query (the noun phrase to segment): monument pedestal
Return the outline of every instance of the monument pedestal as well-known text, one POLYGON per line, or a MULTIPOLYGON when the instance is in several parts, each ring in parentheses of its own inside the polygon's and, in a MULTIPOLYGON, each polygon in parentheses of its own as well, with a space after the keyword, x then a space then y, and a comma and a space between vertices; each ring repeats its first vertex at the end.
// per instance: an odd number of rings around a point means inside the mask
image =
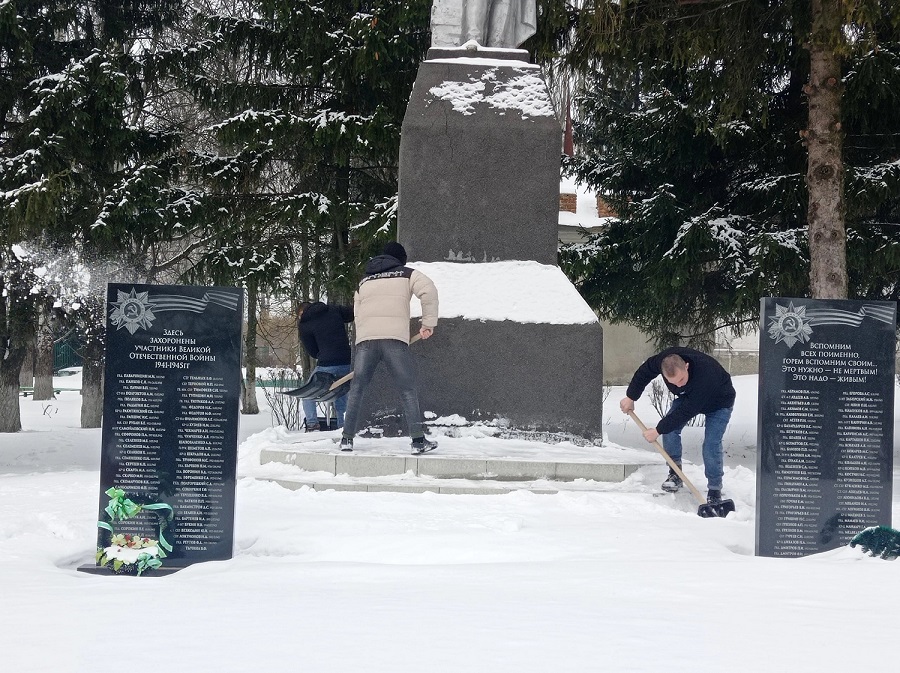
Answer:
MULTIPOLYGON (((428 60, 421 64, 402 127, 400 154, 398 236, 414 266, 435 281, 440 299, 440 320, 433 337, 410 347, 418 363, 421 408, 440 417, 458 415, 468 420, 498 420, 512 430, 561 433, 599 440, 602 433, 602 329, 596 317, 557 265, 561 129, 554 116, 548 90, 536 66, 526 62, 522 49, 431 49, 428 60)), ((372 383, 362 418, 388 432, 397 427, 399 407, 396 389, 382 368, 372 383)), ((418 330, 418 320, 412 320, 411 333, 418 330)))
POLYGON ((537 66, 507 57, 526 54, 518 50, 430 50, 434 54, 466 53, 473 57, 428 59, 421 64, 402 126, 399 176, 398 237, 413 261, 488 262, 502 260, 531 260, 553 265, 557 263, 561 129, 554 116, 549 94, 537 66))
MULTIPOLYGON (((465 264, 445 262, 415 263, 410 264, 434 280, 440 295, 440 321, 432 338, 411 345, 419 374, 421 410, 442 418, 457 415, 469 421, 497 421, 511 431, 572 435, 596 441, 602 434, 602 328, 591 310, 558 267, 530 262, 500 262, 484 264, 465 264)), ((397 390, 384 368, 380 368, 369 390, 362 417, 389 434, 405 429, 405 423, 399 423, 400 408, 397 390)), ((418 317, 411 319, 410 333, 418 329, 418 317)), ((413 316, 418 314, 418 303, 414 299, 413 316)))
MULTIPOLYGON (((589 439, 600 439, 602 432, 602 331, 599 324, 565 325, 521 324, 510 321, 483 321, 451 318, 442 319, 433 338, 413 345, 419 376, 421 409, 441 417, 458 415, 470 421, 497 420, 509 428, 544 433, 565 433, 589 439)), ((367 397, 364 418, 392 435, 397 427, 405 432, 406 425, 400 420, 400 407, 396 388, 384 368, 379 368, 367 397)))

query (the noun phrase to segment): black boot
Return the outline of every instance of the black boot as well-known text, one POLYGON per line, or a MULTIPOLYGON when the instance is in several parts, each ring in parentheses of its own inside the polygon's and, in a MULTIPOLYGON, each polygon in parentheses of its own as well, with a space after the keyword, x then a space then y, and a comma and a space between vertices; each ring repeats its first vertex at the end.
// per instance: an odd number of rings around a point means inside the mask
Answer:
MULTIPOLYGON (((683 487, 683 481, 679 475, 670 467, 669 473, 665 481, 662 483, 661 488, 665 491, 675 493, 683 487)), ((682 465, 676 463, 680 469, 682 465)))
POLYGON ((709 489, 707 496, 707 504, 719 504, 723 501, 721 489, 709 489))
POLYGON ((437 443, 427 439, 424 436, 422 437, 413 438, 411 443, 412 453, 418 455, 432 451, 437 448, 437 443))

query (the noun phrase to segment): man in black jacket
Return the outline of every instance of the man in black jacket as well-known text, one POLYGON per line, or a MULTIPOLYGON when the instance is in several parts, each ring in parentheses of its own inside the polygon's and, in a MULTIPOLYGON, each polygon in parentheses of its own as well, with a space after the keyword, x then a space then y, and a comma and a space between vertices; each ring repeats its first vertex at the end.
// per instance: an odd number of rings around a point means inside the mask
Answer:
MULTIPOLYGON (((351 372, 351 348, 345 324, 354 321, 354 313, 352 308, 338 305, 330 305, 318 302, 301 302, 298 323, 299 337, 309 355, 318 361, 314 371, 322 371, 334 374, 339 378, 351 372)), ((320 429, 315 399, 304 399, 302 403, 307 431, 320 429)), ((334 401, 338 427, 342 427, 347 403, 347 396, 343 395, 334 401)))
MULTIPOLYGON (((723 455, 722 439, 732 413, 736 394, 729 373, 711 356, 690 348, 672 347, 646 360, 636 371, 620 404, 622 411, 626 413, 634 410, 634 403, 652 380, 661 374, 667 387, 675 396, 672 406, 655 428, 649 428, 643 433, 646 440, 652 442, 662 435, 664 449, 680 468, 682 456, 681 431, 692 418, 700 414, 705 414, 705 433, 702 451, 706 477, 708 481, 708 503, 719 503, 722 499, 723 455)), ((670 468, 669 475, 661 486, 666 491, 675 492, 683 486, 681 478, 670 468)))

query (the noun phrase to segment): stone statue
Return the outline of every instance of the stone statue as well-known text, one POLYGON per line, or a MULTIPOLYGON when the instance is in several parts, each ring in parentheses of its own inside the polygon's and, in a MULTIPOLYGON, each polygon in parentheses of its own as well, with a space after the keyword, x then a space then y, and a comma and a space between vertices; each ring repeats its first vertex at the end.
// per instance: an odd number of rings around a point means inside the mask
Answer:
POLYGON ((435 0, 432 15, 433 46, 448 46, 442 33, 443 23, 459 31, 455 46, 460 46, 473 40, 483 47, 502 48, 516 48, 536 32, 536 0, 435 0))

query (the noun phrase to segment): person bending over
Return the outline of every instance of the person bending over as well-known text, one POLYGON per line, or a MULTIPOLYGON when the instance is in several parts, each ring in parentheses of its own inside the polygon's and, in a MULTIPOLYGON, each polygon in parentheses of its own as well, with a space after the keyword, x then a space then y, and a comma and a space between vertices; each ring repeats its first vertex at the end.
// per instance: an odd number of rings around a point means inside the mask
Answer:
MULTIPOLYGON (((731 416, 736 395, 729 373, 712 357, 694 349, 683 347, 671 347, 646 360, 636 371, 619 405, 624 414, 634 411, 634 403, 652 380, 661 374, 667 387, 675 396, 671 408, 654 428, 649 428, 642 434, 649 443, 662 436, 664 449, 680 468, 682 457, 681 431, 691 419, 700 414, 705 414, 705 433, 702 450, 705 473, 708 483, 708 502, 714 504, 722 501, 723 457, 722 439, 731 416)), ((662 489, 674 493, 684 485, 681 479, 671 467, 662 489)))
MULTIPOLYGON (((346 325, 354 320, 353 308, 343 306, 307 301, 301 303, 298 324, 299 337, 309 355, 318 361, 312 374, 318 371, 330 372, 339 378, 351 372, 351 351, 346 325)), ((314 431, 320 429, 315 399, 302 399, 302 406, 304 411, 306 431, 314 431)), ((337 426, 342 428, 347 404, 347 394, 334 400, 337 426)))

